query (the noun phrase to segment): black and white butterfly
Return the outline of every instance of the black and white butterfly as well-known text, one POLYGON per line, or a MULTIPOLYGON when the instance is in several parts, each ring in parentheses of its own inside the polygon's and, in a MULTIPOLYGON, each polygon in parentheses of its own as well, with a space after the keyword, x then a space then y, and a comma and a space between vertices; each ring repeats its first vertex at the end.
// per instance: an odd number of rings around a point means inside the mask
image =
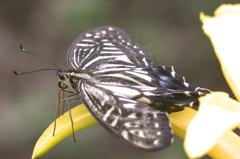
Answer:
POLYGON ((70 90, 78 95, 81 100, 97 121, 108 131, 114 136, 128 144, 136 148, 146 150, 157 150, 162 149, 170 145, 173 141, 173 134, 169 120, 168 113, 183 110, 185 106, 189 106, 198 105, 198 98, 210 92, 209 90, 191 85, 186 82, 183 76, 176 74, 172 67, 163 66, 159 67, 152 67, 152 58, 147 49, 132 42, 127 34, 122 30, 116 27, 105 26, 92 29, 80 35, 73 43, 68 51, 67 57, 67 61, 70 71, 59 71, 57 75, 60 82, 68 86, 70 90))
MULTIPOLYGON (((70 69, 69 71, 58 70, 57 76, 60 82, 59 86, 61 90, 66 91, 68 90, 78 96, 96 120, 108 131, 114 136, 133 147, 144 150, 160 150, 170 145, 173 141, 173 134, 170 123, 168 113, 180 111, 186 107, 191 107, 198 104, 198 98, 210 92, 209 90, 191 85, 186 82, 183 76, 176 74, 172 66, 153 67, 151 55, 146 48, 132 42, 126 33, 122 30, 116 27, 105 26, 92 29, 80 35, 73 43, 67 53, 67 63, 70 69), (62 87, 63 83, 66 87, 62 87)), ((28 51, 22 49, 24 52, 28 51)))

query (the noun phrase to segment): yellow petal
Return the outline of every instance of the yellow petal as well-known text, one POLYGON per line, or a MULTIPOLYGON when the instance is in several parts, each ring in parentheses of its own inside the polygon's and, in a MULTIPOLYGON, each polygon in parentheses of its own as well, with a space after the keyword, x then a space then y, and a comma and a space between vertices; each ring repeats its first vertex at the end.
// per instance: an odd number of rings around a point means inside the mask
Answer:
MULTIPOLYGON (((192 121, 187 130, 187 134, 185 142, 185 148, 190 158, 202 157, 205 154, 219 141, 220 137, 225 135, 227 131, 229 131, 233 128, 240 124, 240 104, 233 100, 228 97, 228 94, 218 92, 220 93, 212 93, 204 97, 200 97, 200 107, 199 111, 195 117, 192 121)), ((238 148, 231 148, 230 150, 233 156, 240 158, 240 137, 238 141, 234 140, 233 141, 238 148)), ((230 149, 225 142, 220 145, 224 145, 225 149, 230 149)))
POLYGON ((184 139, 185 137, 187 128, 190 123, 197 113, 197 111, 191 108, 186 107, 184 110, 179 112, 173 113, 170 114, 170 119, 173 131, 174 131, 174 134, 184 139))
POLYGON ((205 13, 200 13, 200 19, 203 24, 203 29, 206 35, 211 39, 214 49, 219 60, 220 61, 223 73, 230 87, 234 93, 239 102, 240 100, 240 77, 239 72, 240 64, 239 59, 240 61, 240 28, 240 4, 234 5, 228 4, 230 5, 221 5, 215 12, 213 17, 207 16, 203 14, 205 13))
MULTIPOLYGON (((66 112, 66 113, 59 117, 56 122, 57 122, 55 134, 55 136, 52 136, 54 127, 54 122, 47 128, 38 140, 35 146, 33 153, 32 158, 38 158, 42 156, 46 153, 59 142, 68 136, 72 134, 72 127, 70 119, 69 112, 66 112)), ((93 125, 98 123, 93 117, 84 105, 83 104, 71 109, 71 113, 74 124, 74 130, 75 132, 86 127, 93 125)))

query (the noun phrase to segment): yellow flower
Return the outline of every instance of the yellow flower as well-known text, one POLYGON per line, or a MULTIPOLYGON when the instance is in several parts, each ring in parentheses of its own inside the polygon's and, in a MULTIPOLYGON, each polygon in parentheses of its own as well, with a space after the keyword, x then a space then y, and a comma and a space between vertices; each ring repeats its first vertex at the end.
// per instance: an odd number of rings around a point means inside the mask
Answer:
MULTIPOLYGON (((175 134, 184 139, 186 139, 184 144, 186 151, 190 158, 197 158, 207 154, 214 158, 240 158, 240 137, 230 130, 240 124, 240 104, 237 102, 229 98, 227 94, 218 92, 215 93, 212 93, 200 99, 200 107, 198 112, 190 108, 185 108, 184 111, 170 114, 170 118, 173 130, 175 134)), ((208 37, 211 39, 218 58, 221 64, 224 75, 235 95, 238 100, 240 100, 240 77, 238 69, 240 65, 238 54, 240 55, 240 5, 222 5, 215 11, 215 17, 206 16, 202 13, 200 13, 200 18, 204 24, 203 28, 208 37)), ((54 146, 63 139, 72 133, 71 122, 68 112, 57 119, 57 125, 55 135, 53 138, 52 134, 54 123, 49 126, 38 140, 35 146, 32 158, 38 158, 45 154, 54 146)), ((97 124, 97 122, 85 107, 83 104, 71 110, 75 131, 79 130, 92 125, 97 124)))
MULTIPOLYGON (((187 129, 186 139, 184 144, 187 153, 190 158, 198 158, 207 153, 214 158, 240 158, 240 137, 230 131, 240 125, 240 103, 229 98, 227 93, 217 92, 210 94, 205 97, 200 98, 200 106, 199 111, 187 129)), ((240 58, 240 4, 236 5, 221 5, 215 12, 214 17, 207 16, 200 12, 200 18, 203 24, 203 29, 206 35, 210 38, 217 56, 220 62, 224 76, 235 95, 238 100, 240 100, 240 76, 239 72, 240 64, 239 60, 240 58)))

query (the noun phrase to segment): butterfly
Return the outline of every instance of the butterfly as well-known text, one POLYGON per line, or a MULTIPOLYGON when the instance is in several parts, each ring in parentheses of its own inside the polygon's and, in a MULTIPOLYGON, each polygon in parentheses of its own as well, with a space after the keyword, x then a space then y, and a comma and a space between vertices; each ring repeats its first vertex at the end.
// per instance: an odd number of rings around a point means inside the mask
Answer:
POLYGON ((186 107, 199 106, 198 98, 205 95, 211 91, 207 89, 194 86, 186 82, 183 76, 176 74, 172 66, 152 67, 152 57, 146 48, 132 42, 126 32, 119 28, 110 26, 105 26, 89 30, 80 35, 72 44, 69 49, 67 55, 67 63, 69 67, 68 71, 58 69, 57 76, 59 80, 59 86, 61 90, 71 92, 81 100, 95 119, 111 134, 120 140, 129 145, 138 149, 151 151, 158 150, 168 147, 173 141, 173 133, 169 119, 168 113, 180 111, 186 107))
POLYGON ((170 123, 168 113, 183 110, 185 106, 189 106, 198 105, 198 98, 210 92, 209 90, 191 85, 186 82, 183 76, 176 74, 172 66, 152 67, 152 57, 146 48, 132 42, 127 34, 118 27, 105 26, 92 29, 80 35, 72 44, 67 53, 67 63, 70 69, 69 71, 59 71, 57 74, 59 81, 67 86, 72 92, 76 93, 92 115, 104 128, 114 136, 131 146, 139 149, 148 150, 160 150, 170 145, 173 141, 173 133, 170 123))

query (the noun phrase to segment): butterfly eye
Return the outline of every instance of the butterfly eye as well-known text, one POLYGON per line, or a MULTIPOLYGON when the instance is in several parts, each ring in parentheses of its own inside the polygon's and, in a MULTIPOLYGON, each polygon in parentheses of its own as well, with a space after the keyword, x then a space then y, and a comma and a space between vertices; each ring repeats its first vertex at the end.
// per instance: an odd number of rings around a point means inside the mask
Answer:
POLYGON ((59 79, 63 81, 66 79, 65 73, 64 72, 60 72, 58 75, 59 79))

